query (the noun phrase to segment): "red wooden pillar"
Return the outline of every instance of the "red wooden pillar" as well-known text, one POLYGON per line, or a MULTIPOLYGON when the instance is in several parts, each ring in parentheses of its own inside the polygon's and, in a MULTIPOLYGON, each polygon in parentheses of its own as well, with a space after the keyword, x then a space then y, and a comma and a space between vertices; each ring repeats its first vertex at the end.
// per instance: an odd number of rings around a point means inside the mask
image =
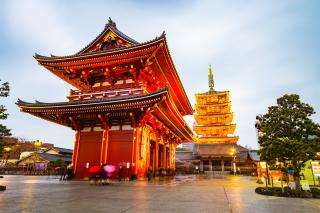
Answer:
POLYGON ((172 167, 174 171, 175 169, 175 159, 176 145, 174 144, 172 144, 172 154, 171 152, 172 158, 172 167))
POLYGON ((73 127, 76 131, 75 140, 74 149, 72 158, 72 162, 73 168, 72 167, 73 173, 74 174, 76 174, 77 164, 78 158, 79 148, 81 133, 80 129, 77 122, 73 119, 74 118, 70 116, 69 119, 73 127))
POLYGON ((158 172, 158 168, 159 162, 158 163, 159 159, 159 147, 158 138, 155 143, 155 151, 154 155, 155 159, 154 163, 155 163, 154 171, 157 173, 158 172))
POLYGON ((100 163, 102 164, 106 164, 107 162, 108 145, 109 132, 109 128, 106 128, 103 133, 102 143, 101 146, 101 150, 100 163))
POLYGON ((170 141, 169 143, 169 147, 168 150, 169 148, 168 153, 168 165, 169 169, 172 169, 171 160, 172 159, 171 152, 171 147, 172 143, 170 141))
POLYGON ((150 147, 147 138, 146 131, 147 131, 145 127, 137 127, 135 132, 136 134, 135 135, 136 139, 134 143, 135 150, 134 152, 135 158, 134 156, 135 162, 134 161, 135 165, 134 171, 139 177, 143 177, 145 174, 149 165, 149 161, 150 155, 149 150, 150 152, 150 147))
POLYGON ((137 150, 136 147, 138 140, 138 128, 134 128, 132 147, 132 152, 131 167, 130 166, 131 170, 131 174, 135 174, 136 172, 135 173, 136 159, 136 154, 137 150))
MULTIPOLYGON (((141 131, 141 143, 143 147, 142 163, 141 163, 143 170, 142 176, 145 176, 148 170, 149 166, 151 166, 153 170, 154 169, 153 165, 150 164, 151 153, 149 153, 154 151, 152 149, 151 151, 150 136, 150 129, 149 130, 146 126, 145 128, 144 126, 143 131, 141 131)), ((154 160, 154 156, 153 154, 153 158, 154 160)))
POLYGON ((100 164, 106 164, 107 162, 108 145, 109 135, 109 126, 104 118, 99 113, 98 117, 103 125, 104 129, 102 140, 101 147, 100 164))
POLYGON ((72 158, 73 170, 73 174, 77 173, 76 172, 77 165, 78 155, 79 149, 79 145, 81 133, 79 130, 76 133, 75 138, 74 149, 72 158))
POLYGON ((162 166, 165 172, 167 168, 166 155, 166 146, 164 143, 163 148, 163 152, 162 150, 163 156, 163 162, 162 166))
POLYGON ((138 168, 140 167, 139 162, 140 157, 141 153, 139 152, 141 152, 140 148, 141 144, 141 137, 142 133, 141 128, 137 127, 134 132, 133 148, 132 161, 132 171, 134 174, 138 174, 138 168))

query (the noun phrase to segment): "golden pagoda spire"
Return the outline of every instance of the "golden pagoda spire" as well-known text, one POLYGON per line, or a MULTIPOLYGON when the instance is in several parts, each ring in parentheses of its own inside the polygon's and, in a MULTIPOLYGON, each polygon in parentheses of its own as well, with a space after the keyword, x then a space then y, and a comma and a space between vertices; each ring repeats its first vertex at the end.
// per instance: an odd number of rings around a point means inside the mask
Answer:
POLYGON ((211 92, 215 90, 213 89, 214 87, 213 72, 213 70, 211 64, 209 67, 208 81, 209 85, 209 91, 211 92))

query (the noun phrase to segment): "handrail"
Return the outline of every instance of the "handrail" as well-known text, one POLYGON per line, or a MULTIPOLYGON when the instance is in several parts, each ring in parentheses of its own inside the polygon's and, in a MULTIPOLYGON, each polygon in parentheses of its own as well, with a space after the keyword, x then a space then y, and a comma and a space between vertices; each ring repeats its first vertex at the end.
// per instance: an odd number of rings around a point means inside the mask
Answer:
POLYGON ((76 90, 72 90, 71 95, 67 96, 70 102, 71 101, 87 100, 92 99, 99 99, 112 97, 119 96, 125 96, 138 95, 143 94, 143 88, 129 88, 131 89, 125 88, 127 89, 121 89, 115 90, 109 91, 111 90, 106 91, 102 91, 87 93, 83 93, 82 91, 76 90))

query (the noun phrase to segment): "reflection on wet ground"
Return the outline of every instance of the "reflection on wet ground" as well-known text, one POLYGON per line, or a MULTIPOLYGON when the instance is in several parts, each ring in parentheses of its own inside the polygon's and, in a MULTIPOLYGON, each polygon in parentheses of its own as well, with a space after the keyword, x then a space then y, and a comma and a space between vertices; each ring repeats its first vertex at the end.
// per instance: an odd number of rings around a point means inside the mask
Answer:
POLYGON ((186 176, 177 176, 174 178, 160 177, 150 181, 136 181, 132 182, 126 181, 121 182, 111 181, 111 185, 90 185, 88 181, 79 181, 61 182, 58 177, 20 176, 5 176, 0 181, 0 185, 7 185, 7 190, 0 193, 0 212, 7 212, 5 213, 17 212, 106 212, 186 212, 283 212, 284 210, 290 212, 320 212, 320 200, 312 199, 304 199, 271 197, 259 195, 254 192, 255 187, 257 187, 256 178, 243 176, 207 176, 190 175, 186 176))

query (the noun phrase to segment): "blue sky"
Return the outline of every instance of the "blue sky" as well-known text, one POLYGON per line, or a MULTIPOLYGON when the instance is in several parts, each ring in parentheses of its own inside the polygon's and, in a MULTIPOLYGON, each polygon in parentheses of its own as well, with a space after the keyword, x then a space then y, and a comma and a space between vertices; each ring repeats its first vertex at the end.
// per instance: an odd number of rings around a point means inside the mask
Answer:
MULTIPOLYGON (((59 146, 73 148, 74 132, 66 127, 60 126, 21 112, 14 103, 18 98, 31 102, 35 100, 47 102, 65 101, 70 86, 37 64, 32 57, 36 52, 43 55, 69 55, 77 52, 94 39, 103 29, 109 16, 117 23, 117 28, 134 39, 141 42, 155 38, 165 30, 171 54, 191 103, 195 104, 194 94, 207 91, 207 71, 210 63, 214 69, 215 89, 220 90, 231 90, 232 111, 235 115, 234 122, 238 124, 235 134, 240 136, 239 144, 255 148, 257 144, 254 123, 257 114, 266 112, 268 106, 276 104, 276 99, 287 93, 298 93, 302 100, 312 105, 317 113, 313 118, 316 122, 320 122, 320 59, 320 1, 314 1, 174 1, 98 1, 1 1, 0 14, 0 79, 11 82, 11 93, 9 98, 1 99, 1 104, 5 104, 11 116, 3 123, 11 129, 14 136, 32 140, 39 139, 59 146)), ((187 120, 192 127, 193 117, 188 115, 187 120)))

